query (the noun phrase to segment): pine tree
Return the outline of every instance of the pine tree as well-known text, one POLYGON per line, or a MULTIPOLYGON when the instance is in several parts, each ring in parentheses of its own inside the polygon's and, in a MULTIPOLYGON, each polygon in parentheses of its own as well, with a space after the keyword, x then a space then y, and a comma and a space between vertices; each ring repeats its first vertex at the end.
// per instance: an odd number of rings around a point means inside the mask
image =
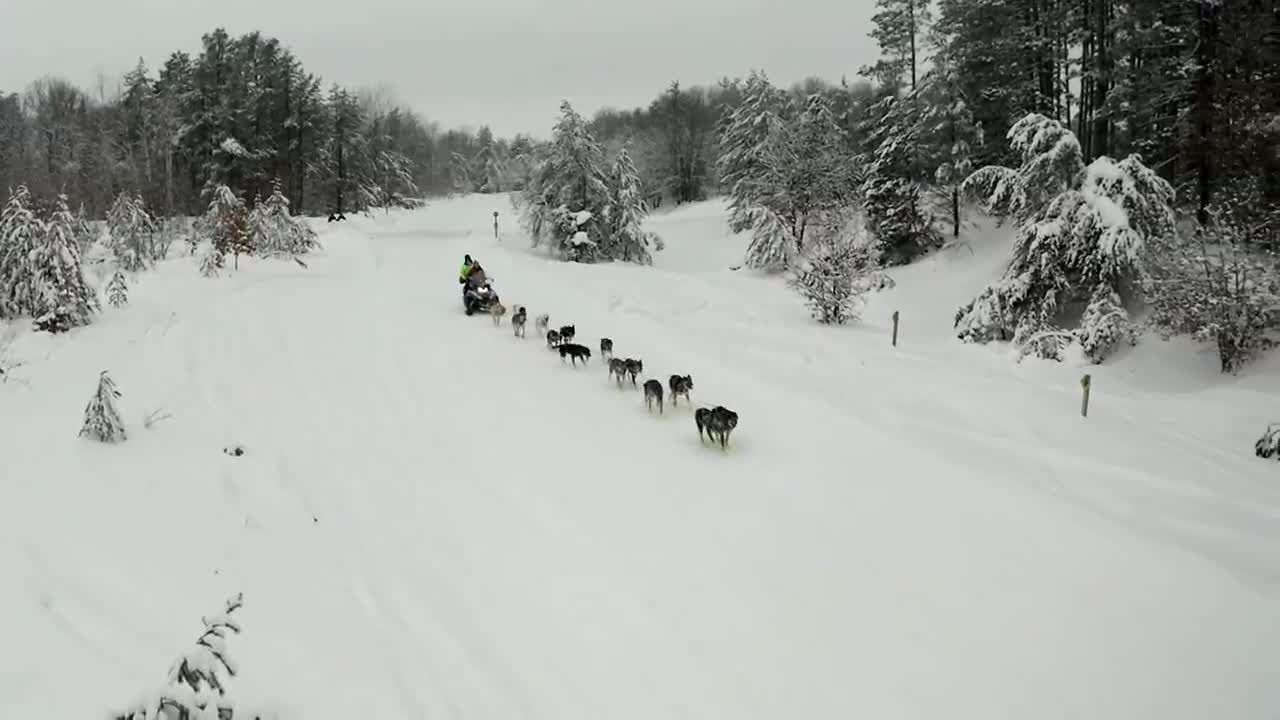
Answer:
POLYGON ((38 288, 31 259, 44 232, 43 225, 33 212, 31 196, 26 186, 19 186, 13 191, 0 214, 0 318, 12 319, 19 316, 32 314, 38 305, 38 288))
POLYGON ((114 274, 112 279, 106 289, 109 304, 113 307, 120 308, 127 304, 128 300, 128 287, 126 278, 123 272, 117 270, 114 274))
POLYGON ((293 217, 290 213, 289 202, 282 192, 281 185, 278 180, 273 183, 273 192, 267 199, 257 203, 248 217, 250 245, 260 253, 267 256, 294 256, 307 253, 317 245, 315 233, 305 219, 293 217))
POLYGON ((139 272, 156 261, 155 237, 159 230, 157 223, 145 208, 141 197, 127 192, 123 192, 118 195, 107 216, 107 224, 112 250, 116 257, 119 266, 130 272, 139 272))
POLYGON ((861 189, 868 227, 877 241, 880 262, 887 266, 906 264, 943 243, 933 224, 926 205, 922 183, 925 161, 921 154, 921 104, 914 99, 902 100, 889 97, 872 109, 872 135, 877 145, 869 157, 863 159, 866 167, 861 189))
POLYGON ((917 72, 920 60, 921 39, 931 18, 929 0, 876 0, 877 11, 872 18, 874 28, 868 35, 878 43, 882 56, 876 65, 862 68, 860 74, 874 78, 884 87, 895 91, 904 88, 913 91, 917 88, 917 72))
POLYGON ((59 195, 50 222, 43 224, 41 237, 30 257, 36 290, 36 303, 31 312, 40 328, 56 332, 91 323, 92 314, 100 308, 96 293, 87 283, 83 273, 78 246, 75 240, 75 220, 67 205, 66 195, 59 195))
POLYGON ((193 648, 172 664, 166 686, 158 691, 146 694, 143 699, 119 713, 113 713, 113 720, 169 720, 173 719, 246 720, 261 720, 261 714, 238 706, 230 690, 230 680, 239 674, 239 665, 228 652, 227 641, 231 633, 241 633, 241 624, 232 616, 244 605, 242 592, 228 600, 222 613, 201 619, 205 629, 193 648))
POLYGON ((595 249, 608 245, 607 230, 604 222, 610 201, 610 193, 603 149, 593 136, 583 119, 565 100, 561 105, 561 117, 553 129, 553 137, 545 157, 539 164, 520 200, 522 221, 532 237, 535 247, 550 240, 563 256, 585 261, 595 258, 595 249), (568 228, 559 220, 569 215, 589 218, 568 228), (575 238, 578 232, 585 233, 587 242, 582 238, 575 238), (564 234, 571 227, 574 234, 564 234))
POLYGON ((616 156, 611 175, 611 197, 610 208, 611 236, 604 252, 610 258, 643 264, 652 264, 652 250, 661 249, 661 241, 656 234, 644 230, 642 226, 648 211, 638 173, 625 146, 616 156))
POLYGON ((103 442, 113 443, 127 440, 126 428, 114 403, 121 395, 107 370, 103 370, 100 374, 98 385, 93 396, 85 408, 83 423, 79 435, 103 442))
POLYGON ((201 260, 201 273, 207 276, 212 276, 225 265, 225 256, 229 253, 239 253, 245 249, 247 233, 247 219, 243 202, 227 185, 219 185, 210 190, 210 200, 205 215, 198 220, 193 235, 199 241, 207 241, 210 247, 201 260))
POLYGON ((1119 162, 1103 157, 1085 166, 1076 137, 1058 122, 1033 113, 1014 125, 1009 134, 1012 145, 1023 156, 1020 168, 986 167, 971 175, 964 187, 983 198, 989 211, 1019 223, 1013 258, 1002 277, 956 313, 955 324, 961 340, 977 342, 1011 338, 1024 352, 1058 360, 1065 340, 1081 342, 1091 360, 1100 362, 1118 340, 1134 338, 1130 320, 1119 301, 1121 289, 1141 278, 1141 252, 1147 242, 1173 234, 1173 188, 1133 156, 1119 162), (1072 333, 1059 328, 1066 310, 1085 303, 1083 324, 1072 333))
POLYGON ((742 232, 757 224, 753 211, 758 205, 762 190, 770 185, 779 172, 780 150, 785 138, 788 103, 785 93, 772 86, 763 73, 752 72, 745 84, 742 101, 725 115, 721 123, 716 165, 721 186, 728 190, 730 232, 742 232))
POLYGON ((959 236, 961 228, 961 187, 965 179, 972 173, 974 156, 985 140, 982 129, 976 121, 965 97, 963 87, 956 76, 954 68, 941 58, 941 64, 925 76, 923 85, 924 108, 920 123, 922 140, 927 147, 925 162, 932 170, 934 188, 942 197, 951 218, 953 238, 959 236))

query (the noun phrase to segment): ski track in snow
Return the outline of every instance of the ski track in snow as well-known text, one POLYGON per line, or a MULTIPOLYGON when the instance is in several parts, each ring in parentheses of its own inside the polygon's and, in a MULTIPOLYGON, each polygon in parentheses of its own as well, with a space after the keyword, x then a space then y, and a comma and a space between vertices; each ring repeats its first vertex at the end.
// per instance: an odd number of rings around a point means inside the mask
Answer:
POLYGON ((517 232, 491 238, 491 209, 507 210, 506 198, 471 197, 320 228, 324 247, 303 270, 288 262, 242 259, 242 269, 207 281, 185 257, 141 277, 125 310, 108 310, 97 325, 59 338, 24 334, 18 346, 31 388, 0 384, 0 524, 11 536, 0 547, 0 624, 11 651, 0 671, 0 717, 92 717, 154 686, 225 596, 244 591, 243 634, 228 641, 243 670, 234 683, 242 695, 298 718, 927 718, 1275 718, 1280 706, 1272 670, 1280 655, 1280 498, 1273 465, 1251 458, 1252 425, 1277 399, 1261 385, 1208 380, 1193 391, 1157 393, 1138 383, 1170 383, 1175 371, 1134 370, 1143 356, 1096 368, 1091 417, 1078 417, 1080 369, 1032 361, 1015 366, 997 349, 962 346, 949 336, 948 314, 1000 269, 998 234, 900 272, 898 289, 873 297, 858 325, 819 329, 779 280, 733 271, 743 240, 725 236, 720 204, 704 203, 651 218, 669 244, 653 268, 566 265, 540 257, 517 232), (693 374, 692 403, 648 414, 638 389, 615 387, 596 353, 600 336, 613 337, 617 356, 643 358, 647 377, 693 374), (505 303, 528 306, 529 338, 462 312, 455 270, 467 251, 484 263, 505 303), (107 367, 118 381, 131 439, 122 446, 92 446, 73 437, 97 372, 107 367), (555 327, 572 323, 594 355, 584 368, 562 362, 532 327, 543 311, 555 327), (698 441, 692 410, 721 403, 742 415, 727 453, 698 441), (901 347, 889 348, 887 316, 903 309, 901 347), (160 407, 174 416, 146 430, 141 418, 160 407), (75 694, 55 689, 68 676, 80 678, 75 694))

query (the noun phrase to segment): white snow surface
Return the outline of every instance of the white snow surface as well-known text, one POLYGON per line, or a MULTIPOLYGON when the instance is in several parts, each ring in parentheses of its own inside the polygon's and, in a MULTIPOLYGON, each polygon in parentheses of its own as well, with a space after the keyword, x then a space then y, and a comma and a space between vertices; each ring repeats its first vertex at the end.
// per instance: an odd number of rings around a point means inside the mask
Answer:
POLYGON ((238 699, 301 720, 362 718, 808 720, 831 718, 1261 720, 1280 716, 1280 463, 1254 458, 1251 443, 1280 412, 1274 356, 1234 378, 1217 375, 1213 351, 1150 338, 1102 367, 1012 361, 1010 349, 959 344, 950 328, 955 309, 1001 272, 1010 235, 983 222, 963 243, 895 274, 896 289, 872 295, 859 324, 819 328, 780 279, 727 268, 740 262, 748 237, 727 235, 720 201, 651 216, 647 226, 667 240, 653 267, 566 264, 540 257, 514 227, 494 241, 491 211, 508 207, 505 196, 473 196, 317 227, 324 250, 307 256, 308 270, 290 261, 240 259, 241 270, 203 279, 193 258, 175 258, 140 276, 124 309, 107 309, 94 325, 59 337, 21 331, 1 357, 24 362, 0 388, 0 639, 0 718, 95 718, 154 690, 202 633, 200 618, 243 591, 242 633, 226 639, 241 672, 231 683, 238 699), (463 314, 455 270, 464 252, 483 262, 504 302, 576 327, 582 344, 612 337, 619 356, 642 358, 648 377, 692 374, 694 405, 726 404, 742 416, 727 453, 700 445, 689 406, 647 414, 640 391, 611 386, 599 357, 576 370, 538 340, 463 314), (117 380, 130 440, 107 446, 76 437, 83 410, 104 368, 117 380), (1081 372, 1094 374, 1089 418, 1079 416, 1081 372), (898 348, 888 341, 893 310, 902 312, 898 348), (142 418, 160 408, 173 416, 146 429, 142 418))

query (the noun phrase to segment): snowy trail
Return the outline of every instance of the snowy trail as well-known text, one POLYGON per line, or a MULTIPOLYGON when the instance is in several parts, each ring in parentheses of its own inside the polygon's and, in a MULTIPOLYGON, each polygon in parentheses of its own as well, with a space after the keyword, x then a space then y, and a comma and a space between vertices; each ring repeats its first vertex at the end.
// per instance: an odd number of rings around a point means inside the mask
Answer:
MULTIPOLYGON (((0 634, 34 653, 0 665, 0 716, 84 717, 152 685, 221 597, 243 590, 245 635, 234 639, 243 693, 305 718, 781 718, 804 717, 1270 718, 1280 707, 1272 672, 1280 642, 1275 494, 1239 492, 1259 474, 1184 429, 1145 437, 1169 457, 1123 455, 1141 417, 1136 400, 1116 399, 1087 424, 1046 413, 1042 378, 971 353, 948 366, 930 341, 892 352, 875 324, 837 336, 777 322, 798 309, 774 287, 673 242, 685 270, 557 265, 484 237, 488 201, 465 199, 332 230, 309 270, 251 261, 239 276, 204 282, 186 265, 145 281, 133 306, 79 336, 24 350, 50 356, 31 372, 31 391, 4 389, 0 454, 25 480, 1 483, 0 526, 23 530, 0 548, 0 570, 22 590, 0 606, 0 634), (688 406, 649 415, 638 391, 611 386, 600 358, 574 369, 534 338, 462 313, 453 274, 464 251, 481 258, 505 300, 577 325, 579 341, 595 350, 602 334, 644 362, 648 377, 692 373, 694 406, 724 403, 743 415, 730 452, 700 446, 688 406), (107 364, 119 380, 131 424, 159 405, 175 416, 114 449, 85 445, 72 437, 94 374, 107 364), (70 673, 85 678, 83 692, 50 695, 41 683, 70 673), (1209 469, 1252 470, 1215 489, 1209 469), (220 448, 240 441, 248 454, 230 459, 220 448)), ((699 233, 717 217, 690 216, 699 233)))

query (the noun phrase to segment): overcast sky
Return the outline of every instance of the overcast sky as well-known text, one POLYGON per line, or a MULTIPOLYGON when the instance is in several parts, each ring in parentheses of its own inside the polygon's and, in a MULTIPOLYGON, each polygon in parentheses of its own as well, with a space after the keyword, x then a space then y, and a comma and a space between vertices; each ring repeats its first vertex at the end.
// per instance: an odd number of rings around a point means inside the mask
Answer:
POLYGON ((314 73, 354 89, 382 84, 392 86, 398 99, 444 127, 488 125, 504 137, 520 131, 546 137, 563 97, 586 116, 603 106, 628 107, 645 104, 674 79, 686 85, 711 83, 723 76, 743 76, 753 67, 764 69, 777 84, 789 84, 812 74, 834 81, 873 60, 877 50, 866 34, 874 0, 454 0, 360 0, 344 3, 320 0, 37 0, 11 2, 0 25, 0 91, 18 91, 42 75, 60 75, 94 93, 99 72, 114 82, 142 56, 153 70, 175 49, 198 53, 201 34, 223 25, 233 36, 254 30, 279 38, 314 73))

